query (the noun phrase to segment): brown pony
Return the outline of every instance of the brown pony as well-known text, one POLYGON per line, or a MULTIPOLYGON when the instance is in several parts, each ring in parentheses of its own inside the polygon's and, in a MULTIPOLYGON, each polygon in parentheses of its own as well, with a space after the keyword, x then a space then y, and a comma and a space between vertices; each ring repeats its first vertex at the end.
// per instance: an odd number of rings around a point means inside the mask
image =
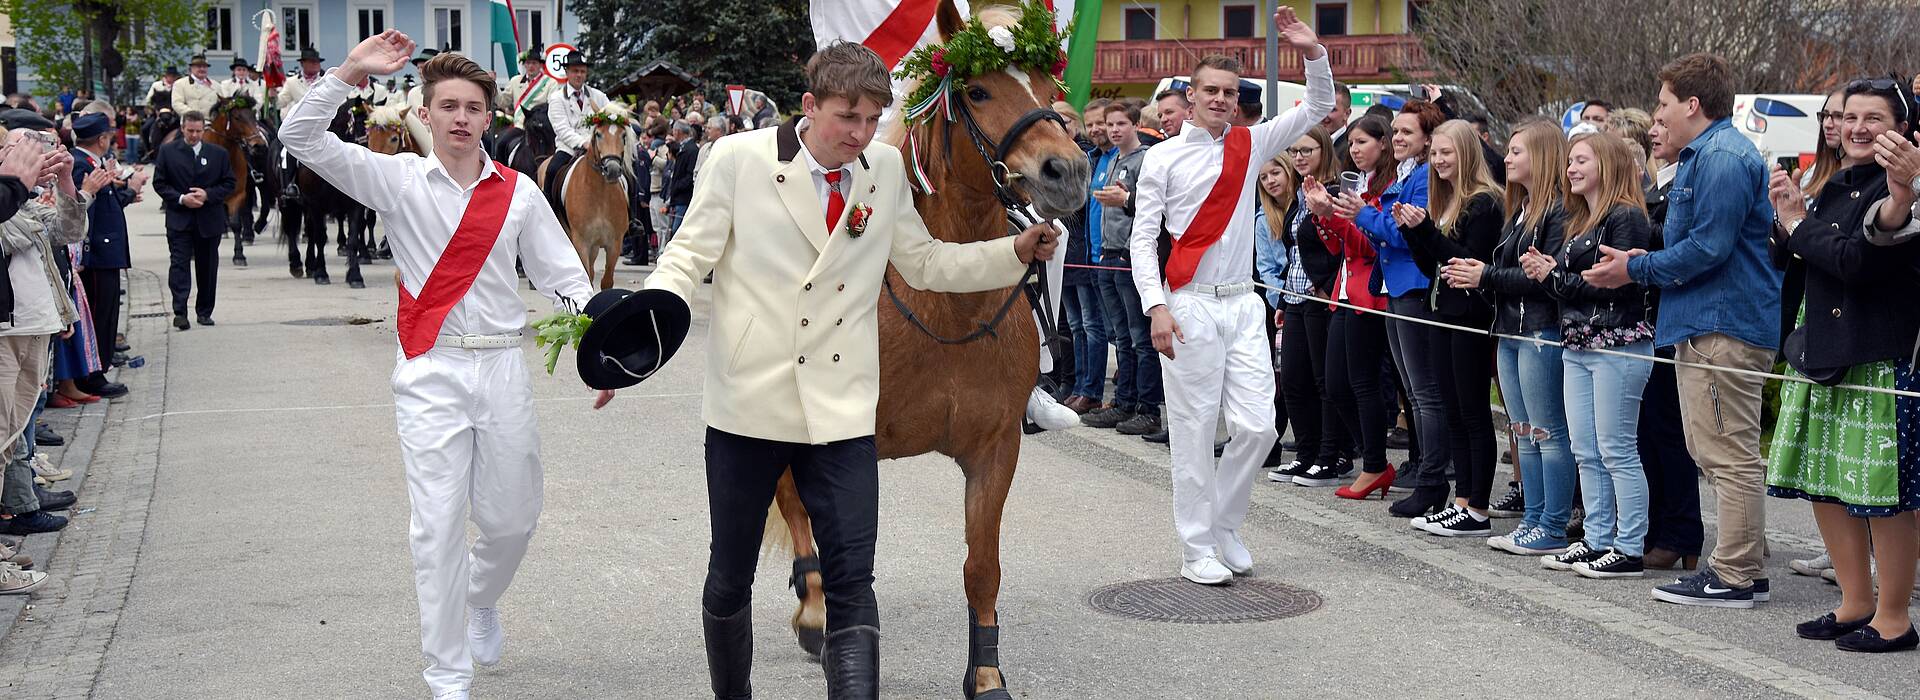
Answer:
MULTIPOLYGON (((607 256, 599 288, 606 289, 613 287, 614 273, 629 222, 626 177, 632 168, 631 151, 633 137, 629 122, 633 116, 625 104, 615 102, 607 105, 588 117, 593 124, 586 150, 567 167, 557 184, 539 181, 542 191, 559 186, 564 214, 561 222, 569 234, 583 267, 591 278, 596 258, 603 253, 607 256)), ((544 179, 548 163, 543 160, 537 170, 544 179)))
MULTIPOLYGON (((887 274, 892 292, 925 324, 925 331, 912 324, 889 299, 880 300, 880 393, 875 441, 880 459, 895 459, 936 452, 955 458, 965 477, 965 535, 968 551, 962 574, 971 620, 968 664, 963 683, 965 697, 1010 699, 997 660, 998 629, 996 608, 1001 576, 999 550, 1002 513, 1017 466, 1025 405, 1038 377, 1040 344, 1037 328, 1025 304, 1019 304, 997 324, 994 332, 968 342, 941 342, 932 335, 959 338, 995 319, 1010 292, 944 294, 913 290, 890 268, 887 274)), ((1038 110, 1048 110, 1054 95, 1053 78, 1044 72, 1012 68, 967 80, 951 98, 963 101, 983 134, 996 142, 979 144, 989 153, 1003 152, 1014 190, 1044 218, 1063 218, 1083 207, 1089 182, 1090 164, 1069 133, 1056 123, 1034 123, 1000 150, 1010 131, 1038 110)), ((934 237, 957 243, 989 240, 1008 235, 1008 218, 985 213, 1003 211, 986 157, 975 146, 964 123, 936 117, 912 128, 934 195, 916 194, 915 205, 934 237)), ((769 527, 769 547, 780 548, 790 538, 795 557, 794 586, 801 602, 791 622, 803 648, 817 654, 825 629, 824 597, 808 518, 789 471, 778 483, 770 525, 781 519, 786 527, 769 527)), ((963 28, 965 20, 949 0, 942 0, 936 19, 943 41, 963 28)), ((990 26, 1013 26, 1019 14, 1006 8, 983 8, 977 16, 990 26)), ((908 131, 899 128, 886 139, 899 146, 908 131)))
POLYGON ((233 263, 236 267, 248 266, 242 246, 244 240, 251 238, 252 216, 242 216, 243 210, 249 209, 253 169, 249 162, 251 157, 264 157, 268 142, 265 132, 260 126, 253 111, 255 104, 250 96, 222 98, 212 109, 203 140, 225 149, 236 183, 234 190, 225 200, 234 244, 233 263))
POLYGON ((383 106, 373 110, 367 121, 367 146, 372 152, 391 155, 402 153, 411 153, 425 157, 428 150, 414 139, 404 120, 404 106, 383 106))

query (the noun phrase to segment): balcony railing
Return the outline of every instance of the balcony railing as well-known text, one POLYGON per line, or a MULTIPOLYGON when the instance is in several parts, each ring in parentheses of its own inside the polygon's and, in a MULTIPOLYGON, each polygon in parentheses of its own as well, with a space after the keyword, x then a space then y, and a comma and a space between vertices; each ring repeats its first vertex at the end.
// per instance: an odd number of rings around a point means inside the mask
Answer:
MULTIPOLYGON (((1250 39, 1109 41, 1098 42, 1093 80, 1097 83, 1141 83, 1189 73, 1203 56, 1216 53, 1235 57, 1242 63, 1246 77, 1257 78, 1265 74, 1267 53, 1263 37, 1250 39)), ((1400 75, 1420 77, 1427 74, 1424 54, 1417 37, 1409 35, 1364 35, 1358 36, 1323 37, 1322 42, 1331 57, 1331 68, 1336 78, 1348 82, 1397 82, 1400 75)), ((1281 80, 1299 81, 1305 79, 1300 53, 1282 45, 1278 54, 1278 73, 1281 80)))

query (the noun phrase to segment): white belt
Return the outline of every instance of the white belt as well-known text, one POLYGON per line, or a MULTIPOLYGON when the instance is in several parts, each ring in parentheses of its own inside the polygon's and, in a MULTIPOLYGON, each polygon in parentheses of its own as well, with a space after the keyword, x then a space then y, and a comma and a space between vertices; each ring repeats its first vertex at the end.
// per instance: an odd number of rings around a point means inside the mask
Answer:
POLYGON ((1205 296, 1224 298, 1252 292, 1256 289, 1252 281, 1244 281, 1229 284, 1217 285, 1190 283, 1176 291, 1181 292, 1189 292, 1205 296))
POLYGON ((494 349, 519 347, 523 341, 523 332, 516 332, 501 334, 490 334, 440 335, 437 339, 435 346, 465 349, 494 349))

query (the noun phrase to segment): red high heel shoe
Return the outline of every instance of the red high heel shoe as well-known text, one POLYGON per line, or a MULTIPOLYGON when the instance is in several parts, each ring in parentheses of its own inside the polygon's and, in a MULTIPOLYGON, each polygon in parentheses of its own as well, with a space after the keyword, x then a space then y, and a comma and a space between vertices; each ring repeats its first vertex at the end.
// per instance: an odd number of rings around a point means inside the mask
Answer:
POLYGON ((1389 465, 1384 473, 1363 490, 1355 491, 1351 485, 1339 487, 1334 494, 1342 499, 1357 500, 1364 500, 1377 491, 1383 501, 1388 495, 1388 490, 1394 482, 1396 472, 1393 466, 1389 465))

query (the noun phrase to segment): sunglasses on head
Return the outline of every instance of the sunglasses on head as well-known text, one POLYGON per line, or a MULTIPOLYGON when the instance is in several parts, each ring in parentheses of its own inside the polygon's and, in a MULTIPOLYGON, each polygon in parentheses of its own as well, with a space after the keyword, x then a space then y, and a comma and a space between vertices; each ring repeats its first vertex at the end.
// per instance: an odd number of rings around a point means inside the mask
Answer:
POLYGON ((1864 78, 1851 81, 1846 88, 1846 94, 1850 95, 1868 92, 1885 93, 1891 92, 1900 108, 1899 120, 1903 122, 1909 121, 1913 100, 1907 93, 1910 84, 1895 78, 1864 78))

